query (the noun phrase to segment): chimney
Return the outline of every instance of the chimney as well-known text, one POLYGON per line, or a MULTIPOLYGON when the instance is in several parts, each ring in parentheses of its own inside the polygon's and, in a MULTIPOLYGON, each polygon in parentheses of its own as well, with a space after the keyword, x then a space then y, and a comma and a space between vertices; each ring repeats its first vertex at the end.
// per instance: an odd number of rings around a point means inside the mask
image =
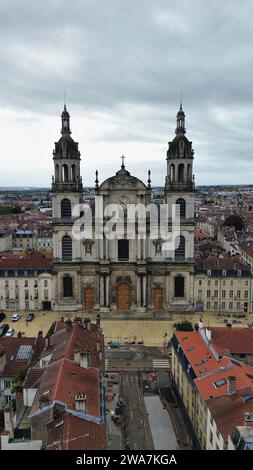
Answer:
POLYGON ((72 323, 70 319, 68 319, 69 320, 66 320, 65 325, 65 329, 68 333, 70 331, 72 327, 72 323))
POLYGON ((45 338, 45 345, 46 349, 49 349, 50 345, 50 336, 49 336, 45 338))
POLYGON ((50 402, 49 397, 47 393, 43 394, 40 398, 39 405, 40 409, 42 409, 48 406, 50 402))
POLYGON ((229 376, 228 379, 228 383, 227 381, 228 387, 228 396, 231 396, 235 394, 236 392, 236 380, 237 380, 235 376, 229 376))
POLYGON ((253 413, 249 412, 245 412, 247 413, 244 413, 244 425, 248 427, 250 426, 253 427, 253 413))
POLYGON ((75 396, 75 407, 76 411, 79 411, 86 412, 86 395, 84 394, 79 394, 75 396))
POLYGON ((200 318, 198 322, 198 325, 199 329, 202 329, 204 325, 202 319, 200 318))
POLYGON ((75 349, 74 354, 74 362, 78 365, 80 365, 81 358, 80 357, 80 351, 79 349, 75 349))
POLYGON ((0 352, 0 372, 1 372, 5 369, 6 363, 6 354, 5 352, 1 347, 0 352))
POLYGON ((210 341, 211 343, 211 329, 210 328, 206 328, 205 331, 206 337, 209 343, 210 341))

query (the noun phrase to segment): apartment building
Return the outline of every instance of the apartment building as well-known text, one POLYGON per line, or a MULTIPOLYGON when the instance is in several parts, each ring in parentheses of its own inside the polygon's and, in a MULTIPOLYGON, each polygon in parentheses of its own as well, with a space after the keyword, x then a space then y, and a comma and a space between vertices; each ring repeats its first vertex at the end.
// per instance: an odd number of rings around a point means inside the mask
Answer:
POLYGON ((210 312, 238 314, 245 315, 252 312, 252 276, 251 269, 236 258, 227 256, 222 258, 212 257, 197 259, 194 274, 194 302, 197 310, 210 312))
POLYGON ((21 256, 15 259, 11 258, 0 258, 0 309, 5 310, 50 310, 54 301, 53 275, 52 272, 51 259, 43 257, 41 254, 31 254, 27 256, 21 256))
POLYGON ((74 321, 57 321, 52 335, 47 337, 44 351, 40 354, 40 360, 35 366, 30 368, 23 383, 23 417, 10 423, 10 415, 5 427, 5 434, 0 438, 5 449, 12 448, 15 444, 19 447, 20 441, 15 436, 26 436, 26 449, 34 448, 40 444, 40 448, 48 450, 106 450, 107 444, 105 418, 106 413, 103 371, 104 371, 104 340, 98 317, 95 325, 88 319, 74 321))
MULTIPOLYGON (((253 368, 233 358, 229 350, 219 344, 212 341, 212 329, 205 329, 200 322, 199 331, 189 332, 176 332, 171 340, 172 348, 172 363, 171 367, 172 385, 182 407, 189 436, 193 447, 212 450, 219 449, 226 449, 228 445, 228 436, 232 434, 234 427, 243 424, 245 412, 253 411, 253 368), (225 414, 219 414, 219 404, 224 402, 228 408, 225 414), (225 423, 229 422, 225 430, 222 428, 221 415, 225 423), (227 419, 229 407, 230 419, 227 419), (237 406, 234 405, 237 399, 237 406)), ((253 330, 249 330, 251 334, 253 342, 253 330)))

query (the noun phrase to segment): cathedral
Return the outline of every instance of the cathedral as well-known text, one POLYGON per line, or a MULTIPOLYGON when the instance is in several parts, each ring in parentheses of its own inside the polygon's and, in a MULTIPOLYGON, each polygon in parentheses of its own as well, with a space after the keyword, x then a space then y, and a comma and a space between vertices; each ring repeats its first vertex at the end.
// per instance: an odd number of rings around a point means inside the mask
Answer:
MULTIPOLYGON (((71 136, 70 117, 65 105, 61 117, 62 121, 61 136, 55 146, 53 153, 54 171, 52 182, 53 232, 53 265, 55 285, 55 310, 68 311, 83 310, 102 312, 131 312, 189 310, 193 309, 194 271, 194 198, 195 190, 193 170, 194 153, 191 142, 186 136, 185 115, 181 105, 177 114, 175 136, 168 146, 166 176, 162 203, 168 206, 168 227, 172 226, 172 207, 176 204, 179 209, 180 223, 180 236, 174 251, 165 253, 163 249, 164 240, 160 235, 156 239, 150 238, 148 229, 146 238, 129 239, 123 234, 121 239, 109 239, 104 235, 98 240, 94 233, 89 238, 75 239, 72 229, 76 219, 74 207, 83 203, 83 186, 80 171, 80 152, 77 144, 71 136)), ((122 157, 121 167, 115 174, 100 184, 96 171, 95 196, 99 198, 104 208, 113 203, 121 204, 124 210, 127 204, 141 204, 146 206, 151 203, 152 188, 149 171, 147 185, 129 172, 122 157)))

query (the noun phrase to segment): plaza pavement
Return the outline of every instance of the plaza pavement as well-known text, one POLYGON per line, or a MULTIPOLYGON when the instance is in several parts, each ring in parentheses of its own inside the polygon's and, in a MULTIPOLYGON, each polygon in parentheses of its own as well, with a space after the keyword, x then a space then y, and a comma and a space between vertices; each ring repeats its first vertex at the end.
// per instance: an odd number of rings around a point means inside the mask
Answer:
MULTIPOLYGON (((121 344, 134 341, 136 342, 141 341, 147 346, 163 347, 173 334, 175 330, 173 323, 184 320, 189 320, 194 324, 198 322, 199 318, 203 318, 204 326, 224 326, 224 318, 229 318, 226 315, 220 316, 209 313, 179 314, 173 314, 166 318, 166 313, 156 314, 156 318, 153 318, 152 313, 135 313, 137 315, 124 313, 111 313, 107 314, 101 314, 101 325, 103 328, 106 343, 111 340, 120 342, 121 344)), ((6 312, 6 319, 1 323, 7 323, 16 330, 14 336, 20 331, 30 337, 37 336, 39 330, 42 330, 44 337, 51 326, 52 322, 63 317, 65 320, 69 318, 72 319, 76 316, 88 317, 95 322, 97 313, 91 312, 70 312, 72 313, 50 311, 44 312, 34 312, 35 316, 34 320, 28 323, 25 322, 25 311, 20 312, 21 317, 18 322, 11 322, 10 318, 12 314, 10 311, 6 312)), ((241 322, 233 326, 232 328, 245 326, 253 320, 243 319, 241 322)))

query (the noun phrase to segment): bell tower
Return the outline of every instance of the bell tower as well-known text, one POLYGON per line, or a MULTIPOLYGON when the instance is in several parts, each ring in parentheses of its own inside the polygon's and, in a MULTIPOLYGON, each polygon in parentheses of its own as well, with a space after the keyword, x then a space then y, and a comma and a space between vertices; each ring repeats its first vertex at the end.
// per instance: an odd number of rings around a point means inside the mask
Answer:
POLYGON ((56 296, 55 294, 56 304, 55 308, 63 309, 61 305, 69 309, 76 309, 80 303, 80 284, 78 281, 78 272, 77 265, 81 258, 81 250, 80 241, 74 239, 72 232, 72 226, 77 217, 73 217, 73 209, 75 205, 83 202, 83 190, 82 179, 80 175, 80 154, 77 141, 76 143, 71 136, 70 121, 70 116, 65 104, 61 117, 61 138, 55 143, 55 147, 53 152, 54 174, 52 178, 52 212, 53 220, 52 224, 53 228, 53 263, 56 276, 56 296))
POLYGON ((185 118, 185 114, 182 107, 181 102, 176 118, 175 138, 169 144, 167 155, 167 173, 165 183, 165 201, 168 205, 168 211, 170 220, 172 221, 173 205, 176 205, 176 211, 177 215, 180 219, 180 234, 177 238, 173 253, 173 257, 169 259, 173 262, 172 274, 170 282, 170 304, 175 306, 179 305, 186 306, 192 305, 193 301, 193 278, 194 254, 194 229, 195 225, 194 218, 194 203, 195 187, 193 171, 193 166, 194 152, 192 148, 192 142, 186 137, 185 118))

